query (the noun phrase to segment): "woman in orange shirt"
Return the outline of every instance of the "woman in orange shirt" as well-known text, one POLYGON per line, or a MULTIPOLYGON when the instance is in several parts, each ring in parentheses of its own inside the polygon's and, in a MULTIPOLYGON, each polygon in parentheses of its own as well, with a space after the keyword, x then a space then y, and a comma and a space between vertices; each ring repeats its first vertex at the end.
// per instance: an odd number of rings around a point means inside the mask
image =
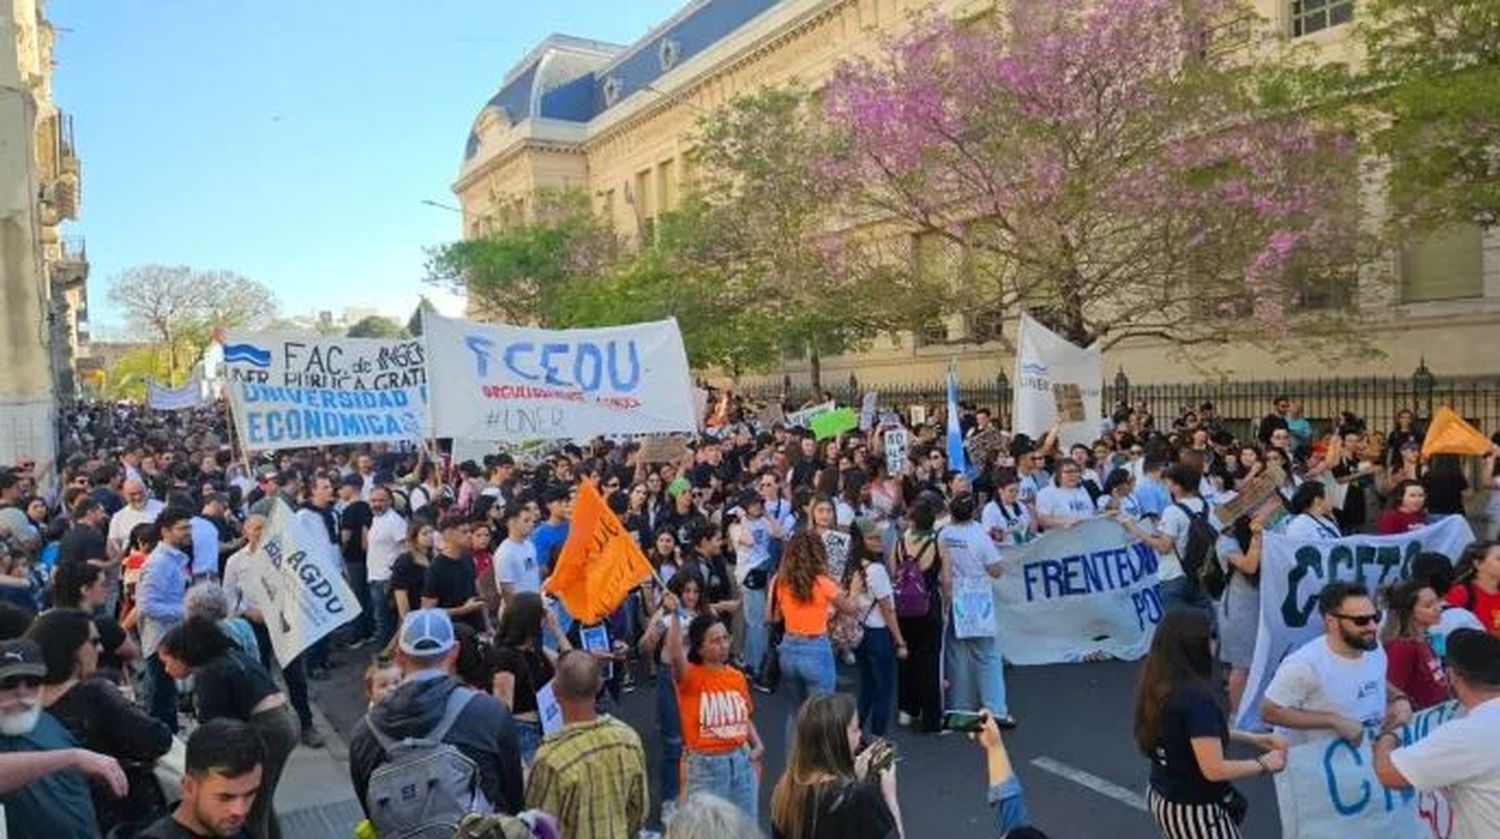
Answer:
POLYGON ((829 620, 835 609, 849 611, 854 607, 827 570, 826 545, 814 531, 804 530, 796 533, 788 542, 778 571, 771 581, 773 596, 769 599, 767 623, 784 622, 785 633, 778 652, 782 684, 791 700, 787 722, 787 742, 791 743, 797 715, 803 702, 810 697, 834 693, 836 676, 833 650, 828 634, 829 620))
POLYGON ((688 644, 684 646, 681 613, 676 595, 669 592, 663 597, 663 609, 670 615, 666 646, 676 687, 684 747, 682 759, 682 797, 698 792, 709 792, 733 803, 753 819, 757 819, 757 785, 763 746, 750 714, 754 708, 748 681, 742 672, 728 665, 730 642, 729 630, 720 616, 710 611, 694 617, 688 629, 688 644))

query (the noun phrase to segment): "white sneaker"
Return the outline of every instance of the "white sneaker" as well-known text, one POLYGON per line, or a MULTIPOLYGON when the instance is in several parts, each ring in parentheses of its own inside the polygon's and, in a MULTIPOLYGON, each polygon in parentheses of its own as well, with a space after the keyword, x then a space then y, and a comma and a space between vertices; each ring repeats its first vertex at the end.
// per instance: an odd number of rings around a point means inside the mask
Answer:
POLYGON ((660 820, 664 830, 675 814, 677 803, 675 800, 662 801, 661 807, 660 820))
POLYGON ((913 722, 913 717, 905 711, 898 711, 898 725, 905 727, 910 727, 913 722))

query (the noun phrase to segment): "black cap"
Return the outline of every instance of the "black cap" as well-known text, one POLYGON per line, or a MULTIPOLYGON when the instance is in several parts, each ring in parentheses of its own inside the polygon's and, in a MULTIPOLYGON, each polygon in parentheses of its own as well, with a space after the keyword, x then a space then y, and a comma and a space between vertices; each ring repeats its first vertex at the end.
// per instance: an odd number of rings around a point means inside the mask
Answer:
POLYGON ((0 682, 18 676, 31 676, 39 678, 46 676, 46 669, 39 646, 34 641, 27 639, 13 639, 0 642, 0 682))

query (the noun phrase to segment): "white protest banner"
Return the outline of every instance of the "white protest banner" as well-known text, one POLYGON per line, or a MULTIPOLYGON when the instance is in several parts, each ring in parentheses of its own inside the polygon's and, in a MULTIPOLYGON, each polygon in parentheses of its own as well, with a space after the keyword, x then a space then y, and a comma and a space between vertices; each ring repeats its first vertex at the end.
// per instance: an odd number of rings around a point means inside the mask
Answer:
POLYGON ((496 452, 497 447, 493 442, 456 438, 452 440, 451 453, 451 459, 454 464, 461 464, 470 461, 482 467, 484 458, 496 452))
POLYGON ((1039 440, 1058 420, 1056 385, 1076 385, 1082 398, 1085 418, 1079 422, 1064 422, 1059 429, 1060 443, 1066 446, 1078 443, 1089 444, 1098 437, 1102 423, 1102 353, 1097 343, 1089 348, 1079 348, 1053 332, 1023 312, 1017 346, 1015 389, 1013 403, 1014 430, 1039 440))
POLYGON ((362 442, 394 442, 426 439, 428 432, 425 352, 421 341, 332 337, 313 333, 267 332, 226 335, 223 353, 225 387, 241 444, 248 450, 258 451, 362 442))
POLYGON ((251 555, 249 568, 242 584, 249 603, 261 611, 278 661, 287 665, 310 646, 360 614, 361 606, 344 578, 341 559, 318 524, 302 520, 285 501, 277 499, 264 529, 259 549, 251 555))
POLYGON ((828 401, 786 414, 784 418, 784 424, 790 428, 800 427, 805 428, 811 428, 812 417, 835 410, 837 404, 833 401, 828 401))
POLYGON ((994 582, 998 619, 998 637, 1006 659, 1017 665, 1077 662, 1100 652, 1125 661, 1144 656, 1162 612, 1157 587, 1157 556, 1151 548, 1132 539, 1120 524, 1109 518, 1092 518, 1068 528, 1050 530, 1024 545, 1002 549, 1005 572, 994 582))
MULTIPOLYGON (((1374 772, 1373 731, 1368 731, 1358 748, 1341 739, 1330 737, 1294 746, 1289 752, 1286 769, 1274 778, 1284 839, 1345 839, 1349 837, 1379 837, 1383 839, 1449 839, 1452 832, 1452 809, 1441 792, 1419 793, 1411 789, 1384 789, 1374 772)), ((1411 745, 1456 716, 1458 704, 1451 701, 1419 712, 1400 730, 1403 745, 1411 745)))
POLYGON ((863 394, 859 416, 859 430, 868 432, 874 425, 878 396, 877 391, 868 391, 863 394))
POLYGON ((1323 633, 1323 623, 1317 611, 1317 594, 1328 583, 1336 581, 1359 581, 1372 591, 1408 578, 1411 561, 1419 552, 1434 551, 1456 560, 1463 548, 1475 539, 1472 530, 1462 516, 1453 516, 1409 533, 1389 536, 1360 535, 1325 541, 1299 540, 1268 531, 1264 533, 1260 574, 1260 615, 1258 632, 1244 699, 1236 714, 1236 727, 1245 730, 1264 730, 1258 711, 1265 690, 1281 661, 1290 653, 1323 633))
POLYGON ((909 432, 904 428, 894 427, 885 429, 883 434, 884 450, 888 475, 900 476, 905 473, 907 466, 907 454, 909 443, 909 432))
POLYGON ((829 530, 824 532, 824 542, 826 550, 828 573, 836 580, 841 580, 848 558, 852 544, 852 538, 850 534, 834 530, 829 530))
POLYGON ((199 407, 205 403, 203 383, 199 379, 195 378, 178 387, 172 388, 148 379, 147 384, 148 391, 147 404, 150 409, 164 411, 188 409, 199 407))
POLYGON ((509 441, 532 439, 588 439, 601 435, 692 433, 698 429, 693 387, 681 335, 675 320, 590 329, 552 330, 449 319, 427 311, 423 320, 431 371, 434 436, 509 441))

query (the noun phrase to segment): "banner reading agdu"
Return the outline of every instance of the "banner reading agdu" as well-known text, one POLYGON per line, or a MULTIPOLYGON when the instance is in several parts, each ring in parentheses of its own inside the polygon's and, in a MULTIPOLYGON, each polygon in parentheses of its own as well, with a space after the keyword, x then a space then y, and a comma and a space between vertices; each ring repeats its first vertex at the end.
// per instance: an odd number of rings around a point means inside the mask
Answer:
POLYGON ((590 329, 552 330, 449 319, 429 312, 424 314, 424 332, 430 358, 434 436, 497 441, 540 439, 588 439, 599 435, 694 433, 698 427, 693 388, 683 342, 675 320, 590 329))
POLYGON ((1121 525, 1109 518, 1094 518, 1065 529, 1055 529, 1022 546, 1002 549, 1004 573, 995 582, 999 639, 1006 659, 1019 665, 1077 662, 1092 654, 1103 653, 1126 661, 1144 656, 1162 612, 1157 590, 1157 556, 1151 548, 1131 538, 1121 525))
POLYGON ((241 446, 250 451, 362 442, 396 442, 427 438, 426 360, 422 341, 331 337, 314 333, 236 333, 226 338, 223 353, 225 385, 241 446))
MULTIPOLYGON (((1339 738, 1326 738, 1295 746, 1289 751, 1286 769, 1274 778, 1282 826, 1282 839, 1346 839, 1350 837, 1379 837, 1383 839, 1449 839, 1452 832, 1452 810, 1446 797, 1440 792, 1419 793, 1411 789, 1385 789, 1375 776, 1372 740, 1375 731, 1368 731, 1358 748, 1339 738)), ((1419 712, 1401 729, 1402 745, 1411 745, 1456 715, 1458 703, 1451 701, 1419 712)))
POLYGON ((1059 432, 1060 441, 1064 446, 1076 443, 1091 444, 1099 435, 1103 418, 1101 403, 1103 374, 1102 353, 1097 343, 1089 348, 1079 348, 1053 332, 1023 312, 1018 340, 1013 404, 1014 430, 1040 440, 1058 418, 1054 385, 1076 385, 1081 393, 1084 412, 1082 421, 1062 423, 1059 432))
POLYGON ((278 499, 265 526, 259 550, 252 554, 242 585, 249 603, 262 611, 277 660, 285 666, 311 645, 360 614, 361 607, 345 580, 336 551, 325 549, 329 541, 319 526, 304 521, 283 501, 278 499))
POLYGON ((1462 516, 1452 516, 1410 533, 1388 536, 1359 535, 1326 541, 1299 540, 1268 531, 1264 534, 1260 575, 1260 615, 1258 632, 1244 699, 1236 714, 1236 728, 1254 731, 1264 728, 1258 712, 1264 693, 1281 661, 1294 650, 1323 633, 1323 622, 1317 610, 1317 593, 1330 581, 1360 581, 1374 593, 1379 588, 1408 578, 1411 560, 1419 553, 1433 550, 1455 560, 1475 536, 1462 516))

